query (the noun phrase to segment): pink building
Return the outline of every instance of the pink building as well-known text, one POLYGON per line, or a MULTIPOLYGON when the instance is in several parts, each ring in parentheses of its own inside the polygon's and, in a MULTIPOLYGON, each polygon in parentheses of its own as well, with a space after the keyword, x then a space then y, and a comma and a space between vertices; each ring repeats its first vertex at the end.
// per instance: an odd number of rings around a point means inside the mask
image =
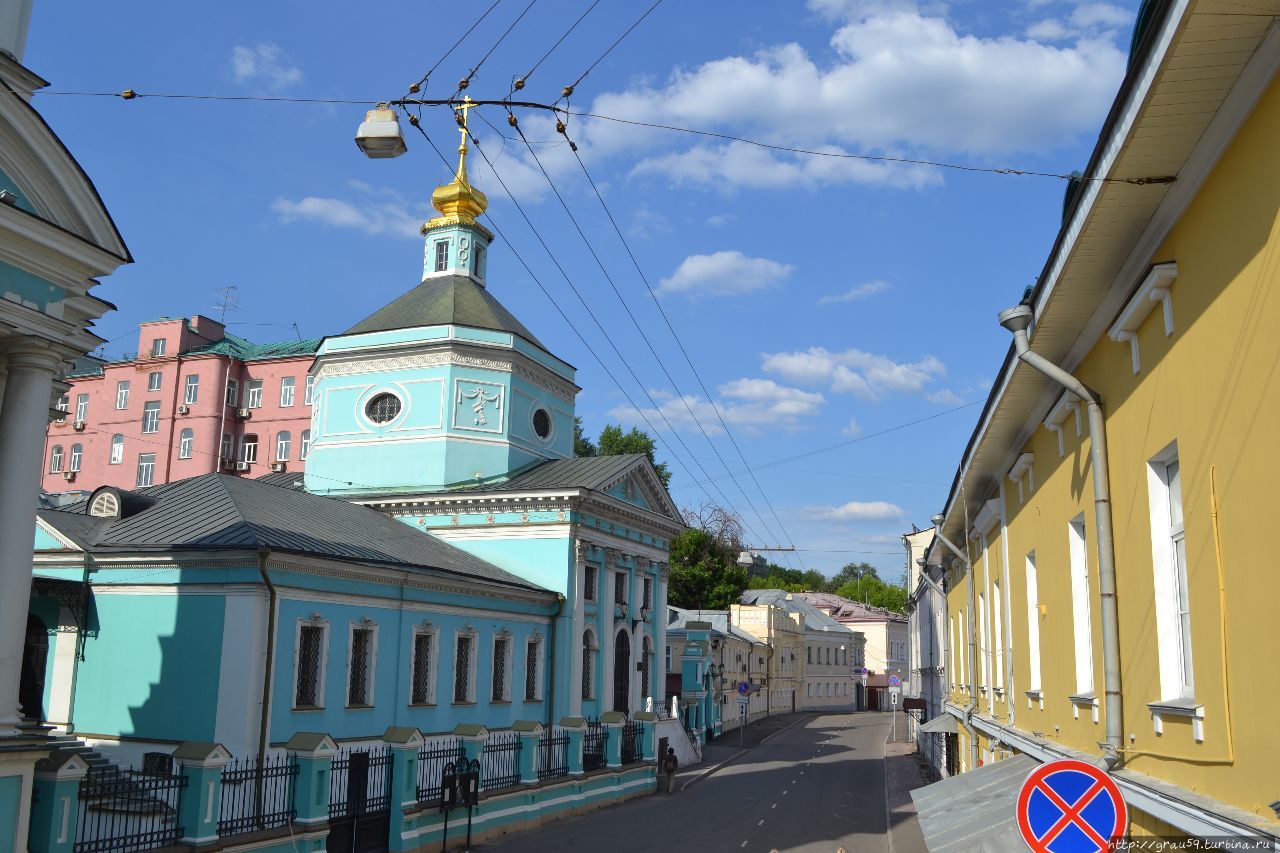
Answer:
POLYGON ((67 374, 64 380, 70 387, 57 406, 67 413, 49 424, 45 447, 43 487, 46 492, 89 490, 105 484, 126 488, 165 483, 219 470, 255 478, 271 471, 302 472, 307 449, 311 416, 309 370, 319 339, 259 345, 227 333, 220 322, 198 315, 189 319, 163 319, 141 324, 136 359, 101 363, 67 374))

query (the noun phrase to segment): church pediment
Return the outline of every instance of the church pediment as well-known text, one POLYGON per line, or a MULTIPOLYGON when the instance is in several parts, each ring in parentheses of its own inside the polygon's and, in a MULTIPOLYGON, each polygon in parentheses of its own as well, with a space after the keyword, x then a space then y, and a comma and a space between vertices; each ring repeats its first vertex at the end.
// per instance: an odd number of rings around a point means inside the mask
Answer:
POLYGON ((639 508, 671 519, 683 523, 680 513, 663 485, 654 467, 643 455, 609 482, 601 484, 595 488, 614 498, 639 508))

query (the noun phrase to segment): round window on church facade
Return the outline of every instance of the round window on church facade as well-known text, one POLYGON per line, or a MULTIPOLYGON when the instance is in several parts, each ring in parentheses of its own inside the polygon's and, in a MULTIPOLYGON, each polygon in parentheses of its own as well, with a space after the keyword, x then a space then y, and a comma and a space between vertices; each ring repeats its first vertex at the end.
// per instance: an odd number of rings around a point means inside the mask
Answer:
POLYGON ((377 424, 384 424, 392 420, 400 413, 402 406, 400 399, 393 394, 384 392, 376 395, 365 405, 365 413, 369 420, 377 424))
POLYGON ((552 429, 552 422, 549 414, 546 409, 540 408, 534 411, 532 421, 534 431, 538 438, 545 440, 550 437, 552 429))

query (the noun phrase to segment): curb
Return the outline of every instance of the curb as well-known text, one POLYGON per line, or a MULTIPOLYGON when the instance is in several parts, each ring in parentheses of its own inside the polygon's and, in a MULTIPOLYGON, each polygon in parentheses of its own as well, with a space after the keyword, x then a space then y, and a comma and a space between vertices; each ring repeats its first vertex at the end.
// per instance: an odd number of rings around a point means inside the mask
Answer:
MULTIPOLYGON (((751 750, 753 746, 741 749, 720 762, 704 770, 696 776, 681 784, 678 790, 682 792, 723 768, 751 750)), ((812 715, 805 715, 782 728, 762 738, 755 746, 761 745, 801 723, 813 718, 812 715)))

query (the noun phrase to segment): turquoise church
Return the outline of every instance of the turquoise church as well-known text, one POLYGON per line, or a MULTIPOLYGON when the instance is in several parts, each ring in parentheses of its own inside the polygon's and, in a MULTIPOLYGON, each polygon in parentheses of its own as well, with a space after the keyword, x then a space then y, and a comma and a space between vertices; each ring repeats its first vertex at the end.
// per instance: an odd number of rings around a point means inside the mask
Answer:
POLYGON ((305 475, 281 473, 254 481, 216 473, 133 492, 104 486, 82 503, 39 511, 22 693, 25 714, 126 762, 182 741, 211 741, 241 756, 281 745, 298 732, 327 732, 339 741, 378 740, 391 725, 445 733, 464 723, 501 729, 520 719, 544 722, 663 707, 668 543, 685 525, 650 461, 642 455, 574 459, 575 373, 496 299, 486 275, 492 234, 478 221, 488 201, 467 179, 465 140, 455 178, 432 194, 439 215, 424 224, 425 260, 421 283, 344 332, 324 339, 313 365, 312 442, 305 475))

